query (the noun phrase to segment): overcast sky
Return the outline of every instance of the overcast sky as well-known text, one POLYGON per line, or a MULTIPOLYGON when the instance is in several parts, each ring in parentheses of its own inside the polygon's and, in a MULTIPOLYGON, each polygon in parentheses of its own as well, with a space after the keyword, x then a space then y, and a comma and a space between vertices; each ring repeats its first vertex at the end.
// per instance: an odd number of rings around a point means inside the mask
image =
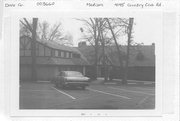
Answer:
MULTIPOLYGON (((160 16, 159 18, 157 14, 150 14, 152 15, 147 14, 139 15, 135 17, 134 16, 134 21, 135 25, 133 27, 134 32, 133 35, 134 38, 133 39, 134 41, 140 43, 144 43, 144 45, 150 45, 153 43, 155 43, 161 39, 162 27, 162 19, 160 16)), ((48 19, 42 18, 39 19, 40 23, 41 22, 44 20, 45 20, 52 25, 56 23, 61 22, 62 24, 62 28, 64 31, 65 32, 71 33, 73 37, 73 42, 74 46, 77 46, 80 38, 81 38, 82 34, 80 30, 81 27, 83 27, 83 23, 80 21, 76 20, 72 18, 61 18, 57 17, 53 16, 55 17, 48 17, 48 19)), ((126 41, 128 40, 123 40, 126 41)))

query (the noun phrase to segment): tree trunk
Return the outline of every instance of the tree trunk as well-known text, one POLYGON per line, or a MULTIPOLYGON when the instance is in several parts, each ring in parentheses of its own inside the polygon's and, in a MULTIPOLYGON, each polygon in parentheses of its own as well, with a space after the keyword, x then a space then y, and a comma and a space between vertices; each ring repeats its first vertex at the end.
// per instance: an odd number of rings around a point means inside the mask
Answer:
POLYGON ((119 48, 119 46, 116 39, 114 32, 112 29, 111 25, 108 18, 106 18, 106 20, 108 24, 112 35, 116 45, 117 50, 119 54, 118 53, 119 57, 118 55, 120 64, 120 69, 122 70, 122 74, 119 75, 123 75, 122 80, 122 84, 126 84, 127 83, 127 79, 125 78, 124 77, 124 72, 125 74, 124 67, 124 66, 122 58, 122 54, 119 48))
POLYGON ((107 75, 108 77, 107 72, 106 60, 105 55, 105 44, 102 31, 99 33, 101 34, 101 38, 102 50, 103 64, 104 77, 104 81, 107 81, 107 75))
MULTIPOLYGON (((98 71, 98 39, 96 31, 97 33, 96 29, 97 31, 97 26, 96 26, 95 25, 94 32, 95 46, 95 57, 94 70, 94 79, 97 79, 98 73, 97 75, 98 71)), ((97 25, 97 19, 95 17, 95 24, 97 25)))
POLYGON ((33 24, 32 39, 32 76, 31 74, 32 81, 35 81, 33 82, 37 81, 37 75, 36 60, 36 31, 38 18, 33 18, 33 24))
POLYGON ((126 81, 128 77, 128 73, 129 61, 129 55, 131 43, 131 37, 133 22, 133 18, 129 18, 128 32, 128 38, 127 51, 126 62, 125 69, 124 78, 126 81))

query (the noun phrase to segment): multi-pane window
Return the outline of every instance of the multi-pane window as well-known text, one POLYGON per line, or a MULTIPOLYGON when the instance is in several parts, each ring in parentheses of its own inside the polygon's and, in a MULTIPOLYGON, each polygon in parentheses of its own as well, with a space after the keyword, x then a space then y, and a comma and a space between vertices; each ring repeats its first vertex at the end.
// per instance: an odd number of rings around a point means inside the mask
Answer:
POLYGON ((67 52, 64 52, 64 58, 66 58, 67 52))
POLYGON ((58 54, 58 56, 61 57, 61 51, 59 49, 58 54))
POLYGON ((45 56, 51 56, 51 49, 47 47, 46 46, 44 52, 45 50, 45 56))
POLYGON ((58 57, 58 50, 55 50, 55 56, 58 57))
MULTIPOLYGON (((38 42, 36 42, 36 56, 50 56, 54 57, 69 58, 80 58, 80 54, 76 53, 74 53, 66 51, 55 49, 49 47, 38 42)), ((32 41, 26 38, 22 38, 24 39, 20 40, 20 56, 31 56, 32 54, 32 46, 31 48, 32 44, 32 41)))
POLYGON ((70 51, 69 56, 69 58, 72 58, 72 53, 70 51))
POLYGON ((64 51, 61 51, 61 57, 64 57, 64 51))
POLYGON ((66 53, 66 58, 69 58, 69 52, 66 53))
POLYGON ((55 54, 55 50, 53 48, 51 51, 51 54, 54 58, 55 54))

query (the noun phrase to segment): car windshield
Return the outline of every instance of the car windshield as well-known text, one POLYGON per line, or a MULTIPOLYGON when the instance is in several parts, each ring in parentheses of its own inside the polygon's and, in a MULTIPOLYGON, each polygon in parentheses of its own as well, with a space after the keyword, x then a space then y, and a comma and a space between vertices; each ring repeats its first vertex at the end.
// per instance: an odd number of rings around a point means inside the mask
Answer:
POLYGON ((65 72, 65 75, 68 77, 83 77, 83 76, 80 72, 72 71, 67 71, 69 72, 65 72))

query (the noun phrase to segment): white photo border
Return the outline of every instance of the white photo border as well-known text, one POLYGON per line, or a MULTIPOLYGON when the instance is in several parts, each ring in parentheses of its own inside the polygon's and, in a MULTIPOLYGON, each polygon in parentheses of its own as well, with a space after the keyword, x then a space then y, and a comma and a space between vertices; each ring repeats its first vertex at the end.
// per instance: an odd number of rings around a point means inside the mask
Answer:
POLYGON ((163 16, 162 11, 137 11, 131 12, 119 11, 119 13, 116 9, 116 11, 58 11, 60 12, 54 11, 48 11, 50 12, 44 11, 27 11, 21 12, 23 11, 17 12, 19 11, 13 12, 13 13, 11 17, 11 38, 10 42, 11 46, 10 50, 11 54, 11 62, 10 66, 11 72, 10 76, 11 80, 9 80, 10 88, 10 115, 13 116, 47 116, 74 117, 91 116, 104 117, 102 116, 109 117, 130 116, 161 116, 162 114, 162 95, 163 95, 162 91, 163 69, 163 44, 162 40, 163 34, 163 16), (24 110, 19 109, 19 20, 20 18, 29 17, 43 17, 48 15, 52 15, 56 16, 56 15, 69 18, 78 17, 134 17, 139 16, 139 14, 143 15, 144 14, 158 14, 158 16, 162 18, 162 25, 160 25, 158 29, 162 29, 162 35, 158 35, 161 36, 161 40, 159 40, 154 44, 156 44, 155 51, 156 59, 155 64, 156 69, 155 77, 156 75, 155 82, 156 82, 155 89, 155 109, 149 110, 139 110, 141 109, 135 110, 82 110, 62 110, 64 109, 56 110, 41 110, 43 109, 37 110, 24 110))

